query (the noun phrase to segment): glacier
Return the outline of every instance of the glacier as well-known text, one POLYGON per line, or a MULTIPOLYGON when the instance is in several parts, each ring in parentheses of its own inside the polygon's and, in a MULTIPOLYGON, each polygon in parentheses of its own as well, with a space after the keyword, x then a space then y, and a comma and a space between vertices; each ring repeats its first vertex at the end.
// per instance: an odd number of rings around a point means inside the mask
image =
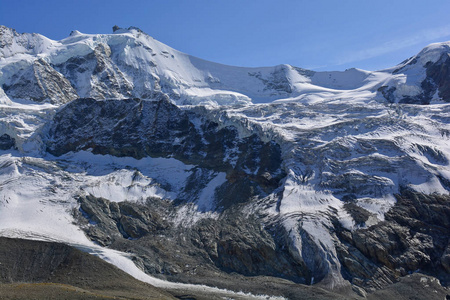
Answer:
MULTIPOLYGON (((166 224, 175 228, 196 228, 205 222, 218 222, 226 219, 227 211, 235 209, 245 217, 252 218, 273 236, 269 243, 273 249, 283 249, 296 269, 288 278, 333 289, 353 284, 367 289, 384 284, 363 285, 372 280, 366 277, 343 275, 343 268, 340 231, 356 233, 387 222, 386 216, 397 204, 398 196, 406 189, 425 195, 450 195, 450 95, 447 90, 450 49, 450 42, 433 44, 395 67, 377 71, 351 69, 341 72, 316 72, 287 65, 259 68, 232 67, 210 62, 182 53, 159 42, 137 28, 120 29, 111 34, 85 34, 75 31, 64 40, 54 41, 38 34, 22 34, 0 25, 0 234, 6 236, 16 233, 24 238, 45 236, 65 243, 93 247, 94 235, 86 236, 86 230, 96 226, 93 216, 84 211, 89 223, 82 225, 74 212, 81 211, 79 197, 92 197, 115 203, 127 202, 144 205, 149 202, 166 203, 171 209, 157 211, 166 224), (168 132, 163 130, 167 124, 174 127, 168 132)), ((275 275, 273 270, 249 271, 251 275, 275 275)), ((391 271, 403 275, 410 271, 403 266, 391 271)), ((104 244, 104 258, 108 261, 109 245, 104 244)), ((221 266, 224 262, 210 254, 215 264, 221 266)))

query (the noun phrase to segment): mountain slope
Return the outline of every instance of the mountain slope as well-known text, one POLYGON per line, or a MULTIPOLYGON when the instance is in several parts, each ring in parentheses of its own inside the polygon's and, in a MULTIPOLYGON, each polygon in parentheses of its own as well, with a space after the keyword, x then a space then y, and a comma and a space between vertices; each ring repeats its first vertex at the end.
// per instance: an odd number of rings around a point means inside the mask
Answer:
MULTIPOLYGON (((232 67, 205 61, 177 51, 156 41, 136 28, 120 29, 109 35, 88 35, 75 32, 62 41, 53 41, 36 34, 19 34, 7 27, 0 27, 1 46, 0 57, 0 190, 0 235, 54 240, 86 247, 141 278, 153 282, 127 263, 124 256, 112 258, 111 249, 134 253, 134 263, 146 273, 159 278, 188 283, 205 284, 231 289, 242 275, 275 282, 274 296, 292 297, 283 280, 341 291, 349 298, 351 289, 360 294, 389 286, 399 278, 420 269, 448 284, 449 213, 450 169, 450 108, 447 88, 449 43, 429 45, 417 55, 393 68, 374 72, 352 69, 341 72, 316 72, 285 65, 261 68, 232 67)), ((243 290, 254 293, 259 291, 250 283, 243 290)))
POLYGON ((78 250, 62 244, 14 239, 1 238, 0 260, 2 267, 0 271, 2 298, 6 299, 22 297, 22 299, 29 299, 33 297, 52 299, 68 298, 73 299, 93 299, 119 297, 123 299, 175 299, 174 297, 149 285, 136 280, 124 272, 98 258, 86 254, 78 250), (7 284, 21 283, 11 287, 7 284), (32 289, 32 294, 26 291, 32 289))

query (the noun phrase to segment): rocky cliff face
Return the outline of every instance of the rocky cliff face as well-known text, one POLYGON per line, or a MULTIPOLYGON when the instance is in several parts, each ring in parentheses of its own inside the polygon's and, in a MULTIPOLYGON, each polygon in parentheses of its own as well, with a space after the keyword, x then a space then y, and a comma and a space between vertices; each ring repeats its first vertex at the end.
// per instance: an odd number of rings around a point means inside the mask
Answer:
POLYGON ((418 54, 405 61, 392 70, 393 77, 381 86, 378 91, 390 102, 395 102, 413 104, 429 104, 434 101, 439 101, 450 102, 450 98, 448 92, 448 81, 450 46, 445 43, 443 44, 434 44, 427 47, 418 54))
MULTIPOLYGON (((190 165, 200 168, 199 173, 224 172, 227 180, 221 187, 222 196, 217 202, 215 206, 225 208, 242 201, 247 201, 255 196, 269 194, 279 186, 281 180, 285 175, 280 167, 281 163, 280 146, 273 142, 262 142, 257 135, 241 138, 235 128, 229 127, 220 128, 218 124, 192 112, 184 111, 172 104, 166 96, 162 95, 152 101, 135 99, 98 101, 93 99, 79 99, 70 103, 56 114, 49 128, 47 144, 47 152, 56 155, 61 155, 70 151, 88 150, 95 154, 108 154, 121 157, 133 157, 139 159, 146 157, 171 157, 190 165)), ((197 188, 186 186, 186 194, 195 193, 197 188)), ((193 177, 192 185, 198 184, 193 177)))
POLYGON ((50 103, 60 105, 75 99, 79 97, 67 79, 53 68, 43 59, 38 59, 33 62, 33 64, 18 74, 13 75, 9 84, 3 84, 3 89, 8 96, 14 98, 31 100, 37 102, 49 101, 50 103))
MULTIPOLYGON (((177 208, 172 203, 150 199, 145 204, 138 204, 126 202, 117 204, 104 199, 91 196, 79 197, 80 209, 75 214, 89 237, 98 243, 124 251, 128 249, 136 249, 136 262, 150 274, 180 281, 201 283, 206 277, 213 276, 216 272, 235 273, 251 276, 262 275, 280 277, 303 283, 310 275, 305 266, 297 263, 274 237, 260 224, 256 218, 246 216, 241 210, 243 205, 236 205, 222 212, 219 218, 205 218, 188 227, 178 226, 171 221, 170 216, 176 213, 177 208)), ((228 287, 224 282, 219 286, 228 287)))
POLYGON ((449 279, 448 266, 448 244, 450 204, 448 196, 433 195, 429 196, 406 190, 397 196, 397 204, 386 215, 385 221, 366 229, 350 232, 346 230, 337 230, 341 242, 337 249, 344 267, 344 274, 357 285, 363 286, 369 290, 375 290, 393 283, 398 277, 413 273, 419 270, 439 277, 442 283, 447 284, 449 279))

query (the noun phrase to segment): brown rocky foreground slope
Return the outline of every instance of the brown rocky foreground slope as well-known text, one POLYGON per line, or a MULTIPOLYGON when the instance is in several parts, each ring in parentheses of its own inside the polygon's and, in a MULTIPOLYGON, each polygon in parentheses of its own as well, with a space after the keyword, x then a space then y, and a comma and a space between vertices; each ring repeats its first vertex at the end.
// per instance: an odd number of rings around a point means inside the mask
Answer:
POLYGON ((124 272, 96 257, 80 251, 64 244, 16 239, 0 238, 0 299, 175 299, 171 295, 148 284, 139 281, 124 272))

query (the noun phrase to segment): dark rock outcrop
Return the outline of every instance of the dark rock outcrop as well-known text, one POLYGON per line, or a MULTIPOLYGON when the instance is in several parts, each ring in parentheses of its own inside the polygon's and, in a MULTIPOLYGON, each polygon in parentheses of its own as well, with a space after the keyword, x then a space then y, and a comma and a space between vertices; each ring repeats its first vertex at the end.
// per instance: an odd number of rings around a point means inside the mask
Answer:
MULTIPOLYGON (((151 210, 149 206, 142 205, 136 203, 124 202, 117 203, 108 201, 108 200, 87 195, 88 196, 81 196, 77 199, 80 204, 79 213, 89 222, 83 222, 86 233, 90 238, 103 246, 109 246, 115 238, 122 237, 126 239, 137 239, 149 234, 164 230, 168 227, 168 223, 163 219, 157 211, 151 210)), ((159 201, 157 198, 153 200, 159 201)), ((81 217, 79 220, 83 220, 81 217)))
MULTIPOLYGON (((280 232, 279 228, 263 228, 256 218, 243 215, 238 205, 223 212, 218 219, 206 218, 188 227, 178 227, 157 217, 164 211, 168 214, 174 211, 173 202, 159 200, 149 201, 145 204, 129 203, 113 203, 104 199, 88 196, 80 198, 81 209, 75 213, 89 237, 95 241, 125 252, 133 251, 135 263, 149 274, 167 279, 190 283, 206 283, 226 288, 234 288, 228 284, 235 282, 237 274, 248 276, 266 275, 276 277, 275 282, 281 278, 287 279, 300 283, 308 283, 311 278, 310 270, 295 260, 288 251, 288 246, 282 236, 275 234, 280 232), (127 228, 128 234, 124 234, 123 227, 125 214, 132 225, 127 228), (143 228, 137 238, 132 238, 131 233, 136 232, 136 228, 143 228)), ((394 295, 407 286, 407 282, 428 280, 441 294, 446 292, 434 277, 404 277, 419 271, 437 277, 444 283, 448 282, 449 216, 448 196, 428 196, 405 190, 398 196, 398 203, 386 216, 386 220, 369 228, 350 232, 336 225, 339 241, 336 247, 345 278, 351 281, 355 293, 376 299, 382 295, 394 295)), ((252 285, 247 287, 249 291, 255 291, 252 285)), ((284 289, 282 294, 287 295, 284 289)), ((409 292, 404 295, 413 295, 409 292)))
POLYGON ((281 168, 281 153, 279 145, 273 142, 264 143, 255 134, 241 139, 235 127, 220 128, 218 124, 210 121, 192 112, 185 111, 172 104, 165 95, 160 95, 153 101, 135 99, 98 101, 93 99, 78 99, 65 106, 56 114, 50 127, 46 151, 58 156, 71 151, 89 150, 96 154, 108 154, 121 157, 128 156, 139 159, 147 156, 154 157, 173 157, 187 164, 195 165, 202 169, 226 173, 227 181, 222 187, 222 196, 217 203, 217 207, 225 208, 237 203, 247 201, 255 195, 264 195, 274 190, 285 175, 281 168))
POLYGON ((427 195, 405 190, 397 196, 397 204, 385 215, 385 221, 366 229, 361 229, 351 232, 342 229, 337 232, 341 242, 337 249, 344 269, 344 273, 352 283, 370 290, 379 289, 395 282, 399 277, 419 271, 438 277, 445 284, 449 283, 448 260, 448 251, 450 236, 450 200, 449 196, 427 195))
POLYGON ((287 76, 286 68, 293 68, 286 65, 277 66, 273 73, 272 72, 268 78, 264 78, 261 73, 262 72, 257 72, 249 73, 249 76, 253 76, 261 80, 265 87, 264 88, 265 91, 270 90, 276 91, 283 95, 288 95, 293 92, 292 87, 287 76))
POLYGON ((4 134, 0 136, 0 150, 7 150, 11 149, 15 147, 15 139, 8 135, 8 134, 4 134))
MULTIPOLYGON (((109 246, 124 251, 132 248, 134 253, 139 257, 138 261, 147 272, 154 275, 168 275, 175 276, 180 280, 187 281, 191 271, 197 268, 203 272, 210 273, 219 269, 225 272, 235 272, 245 275, 267 275, 290 279, 299 282, 306 282, 304 277, 309 275, 305 267, 293 260, 280 242, 274 239, 269 230, 265 229, 255 218, 244 216, 237 205, 223 212, 219 219, 205 218, 189 227, 182 227, 167 221, 165 217, 174 212, 174 203, 157 199, 150 199, 144 204, 125 202, 115 203, 102 198, 97 198, 90 195, 79 197, 80 209, 74 212, 75 216, 90 239, 104 246, 109 246)), ((190 277, 189 281, 195 280, 190 277)))
POLYGON ((394 93, 396 89, 396 87, 381 86, 377 91, 381 93, 386 100, 390 103, 395 103, 396 100, 395 97, 394 93))
MULTIPOLYGON (((435 62, 429 61, 423 66, 426 70, 425 73, 426 75, 424 80, 420 84, 421 92, 413 96, 395 96, 394 93, 398 88, 394 86, 381 86, 378 90, 388 102, 393 103, 397 102, 408 104, 419 104, 426 105, 430 104, 436 93, 442 101, 450 102, 450 54, 447 49, 446 51, 442 53, 439 59, 435 62)), ((410 61, 402 67, 393 71, 393 74, 399 74, 407 68, 422 68, 416 64, 418 64, 417 58, 408 60, 410 61)))
POLYGON ((13 74, 12 83, 8 85, 4 84, 3 89, 10 98, 14 98, 31 100, 37 102, 48 102, 59 105, 66 103, 78 98, 78 95, 70 83, 63 75, 58 72, 43 59, 38 59, 30 66, 19 74, 13 74))
POLYGON ((81 96, 88 97, 93 97, 97 99, 130 97, 132 94, 133 84, 128 81, 118 66, 112 62, 111 57, 112 50, 106 43, 99 43, 93 51, 83 56, 77 56, 71 57, 64 62, 53 67, 65 76, 66 80, 72 84, 81 96), (84 78, 86 82, 82 87, 79 83, 80 78, 84 78))
POLYGON ((427 94, 432 96, 437 88, 439 96, 444 102, 450 102, 450 53, 443 53, 438 61, 434 63, 429 63, 425 66, 426 70, 427 78, 423 81, 422 86, 427 94))

